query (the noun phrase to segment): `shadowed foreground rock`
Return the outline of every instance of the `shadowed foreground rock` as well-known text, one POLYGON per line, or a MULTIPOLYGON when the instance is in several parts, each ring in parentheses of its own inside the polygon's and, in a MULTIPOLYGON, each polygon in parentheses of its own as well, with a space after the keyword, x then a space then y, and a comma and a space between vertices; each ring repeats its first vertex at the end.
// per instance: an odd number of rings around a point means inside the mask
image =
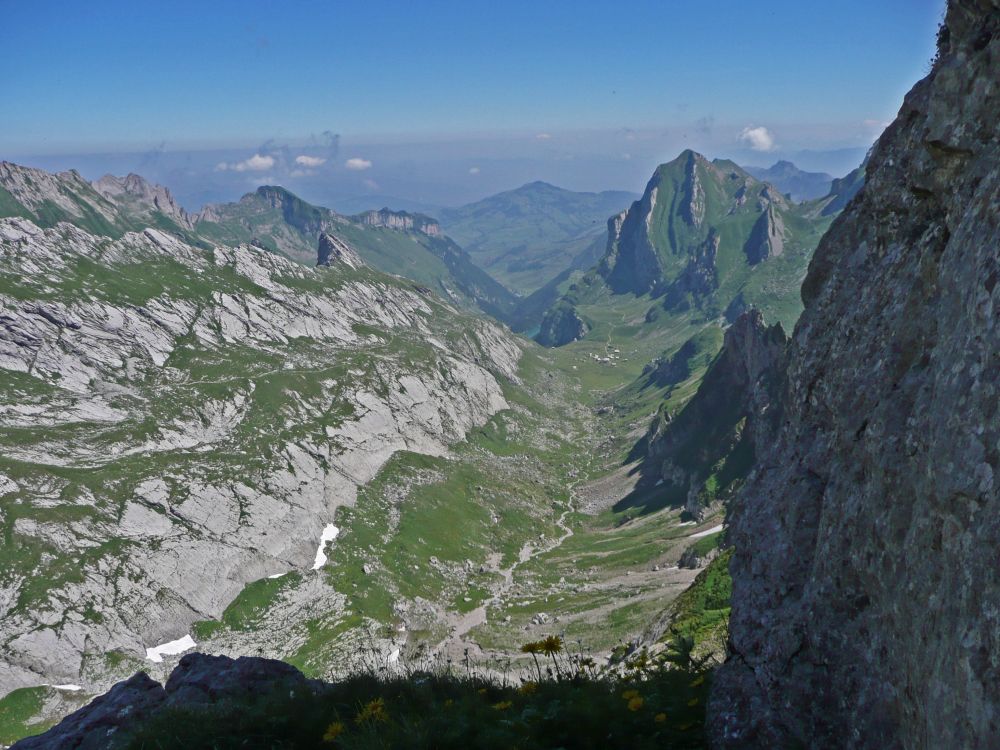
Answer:
POLYGON ((183 656, 164 687, 141 672, 115 686, 108 692, 65 718, 57 725, 43 734, 22 740, 13 746, 16 750, 104 750, 116 747, 116 739, 125 732, 137 727, 161 710, 182 705, 192 707, 239 700, 273 690, 279 685, 292 689, 322 690, 324 683, 306 678, 295 668, 281 661, 248 657, 236 659, 194 653, 183 656))
POLYGON ((802 290, 806 309, 793 336, 780 430, 730 514, 729 534, 734 545, 731 656, 715 680, 708 724, 716 747, 996 748, 1000 732, 1000 497, 995 476, 1000 460, 1000 56, 1000 0, 951 0, 932 73, 909 93, 898 117, 872 153, 865 186, 830 230, 816 252, 802 290))

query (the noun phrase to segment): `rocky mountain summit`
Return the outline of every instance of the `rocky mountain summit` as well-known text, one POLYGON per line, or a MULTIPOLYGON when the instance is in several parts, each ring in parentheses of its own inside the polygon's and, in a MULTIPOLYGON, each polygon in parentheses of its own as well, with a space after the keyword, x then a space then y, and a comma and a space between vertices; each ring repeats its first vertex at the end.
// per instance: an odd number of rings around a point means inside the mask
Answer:
POLYGON ((709 725, 716 747, 860 747, 993 748, 1000 733, 1000 684, 997 680, 998 572, 994 552, 1000 542, 998 472, 1000 465, 1000 317, 1000 4, 995 0, 951 0, 939 37, 938 54, 929 76, 915 86, 870 156, 865 184, 818 247, 802 289, 805 310, 792 338, 786 384, 777 403, 779 428, 744 491, 730 507, 729 534, 734 547, 731 655, 714 682, 709 725))
MULTIPOLYGON (((44 230, 25 218, 0 219, 0 495, 6 562, 0 576, 0 693, 24 686, 71 684, 93 693, 141 663, 154 670, 164 655, 193 646, 194 622, 217 618, 249 582, 281 577, 298 582, 284 609, 288 620, 301 623, 312 605, 334 612, 340 599, 320 575, 336 509, 353 504, 356 494, 397 451, 436 456, 508 405, 500 384, 514 380, 521 348, 501 327, 465 315, 403 279, 345 262, 313 269, 253 245, 202 249, 154 228, 112 239, 63 223, 44 230)), ((245 649, 236 638, 224 648, 245 649)))
POLYGON ((567 290, 543 315, 540 342, 554 347, 566 344, 595 327, 590 315, 603 316, 608 307, 630 310, 629 297, 649 298, 646 324, 686 316, 708 321, 725 315, 730 322, 751 305, 759 307, 769 319, 792 325, 800 310, 798 286, 816 244, 833 217, 822 210, 833 201, 831 197, 799 204, 790 201, 775 186, 757 179, 729 160, 710 160, 690 150, 656 169, 641 198, 607 222, 606 250, 594 269, 567 290))
POLYGON ((821 198, 829 194, 834 177, 824 172, 810 172, 799 169, 795 164, 786 160, 779 160, 770 167, 743 167, 746 171, 758 179, 772 184, 795 201, 811 200, 821 198))

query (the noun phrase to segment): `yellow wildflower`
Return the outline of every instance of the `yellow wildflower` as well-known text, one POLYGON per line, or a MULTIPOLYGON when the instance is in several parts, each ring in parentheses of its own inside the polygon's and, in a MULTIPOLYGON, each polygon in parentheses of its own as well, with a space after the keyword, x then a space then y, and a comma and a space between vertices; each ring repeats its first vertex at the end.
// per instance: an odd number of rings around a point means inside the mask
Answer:
POLYGON ((700 675, 689 684, 691 688, 697 687, 704 683, 705 679, 704 675, 700 675))
POLYGON ((694 724, 689 722, 679 725, 679 729, 683 731, 686 731, 691 728, 694 724))
POLYGON ((385 709, 385 704, 384 699, 380 697, 373 700, 366 704, 358 714, 355 719, 356 723, 360 724, 366 721, 381 722, 387 721, 388 715, 385 709))
POLYGON ((495 710, 501 711, 509 709, 513 705, 511 701, 507 700, 507 701, 498 702, 492 706, 495 710))
POLYGON ((560 653, 563 649, 563 643, 560 636, 548 636, 541 642, 542 650, 546 655, 551 655, 556 653, 560 653))
POLYGON ((696 697, 688 701, 687 705, 692 707, 698 705, 699 701, 700 700, 696 697))
POLYGON ((339 721, 335 721, 328 726, 323 736, 323 740, 326 742, 334 742, 338 736, 343 733, 345 729, 345 725, 339 721))
POLYGON ((521 652, 529 654, 538 654, 543 652, 543 642, 530 642, 521 646, 521 652))
POLYGON ((642 708, 644 704, 644 700, 641 696, 637 696, 630 699, 627 705, 629 711, 636 712, 642 708))
POLYGON ((521 695, 531 695, 537 693, 538 684, 532 681, 528 681, 521 685, 518 691, 521 695))
POLYGON ((654 718, 655 723, 660 724, 665 723, 667 718, 666 713, 662 712, 656 714, 654 718))
POLYGON ((622 698, 625 700, 630 700, 634 698, 639 697, 640 695, 639 691, 634 689, 630 689, 622 693, 622 698))
POLYGON ((487 689, 486 688, 482 688, 477 691, 479 695, 484 695, 487 693, 487 689))
POLYGON ((454 700, 449 698, 445 700, 443 705, 447 708, 448 707, 452 706, 454 702, 454 700))

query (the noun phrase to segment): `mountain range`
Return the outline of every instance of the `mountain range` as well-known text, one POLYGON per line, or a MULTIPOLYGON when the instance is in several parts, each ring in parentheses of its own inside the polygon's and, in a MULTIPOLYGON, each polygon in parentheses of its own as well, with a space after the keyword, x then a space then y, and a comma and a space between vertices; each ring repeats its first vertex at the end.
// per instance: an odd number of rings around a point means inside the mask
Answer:
POLYGON ((787 160, 782 160, 767 168, 748 166, 744 167, 745 171, 759 180, 768 182, 774 185, 792 200, 798 202, 821 198, 830 193, 834 177, 824 172, 811 172, 803 171, 787 160))
POLYGON ((569 191, 544 182, 536 181, 458 208, 445 208, 438 213, 443 229, 460 244, 477 264, 519 295, 529 295, 557 276, 567 271, 588 269, 601 255, 606 218, 627 206, 637 196, 621 191, 586 193, 569 191))
MULTIPOLYGON (((792 292, 836 196, 798 206, 733 165, 688 152, 658 169, 642 198, 604 223, 603 239, 522 300, 495 281, 428 216, 384 209, 344 217, 271 186, 188 215, 165 190, 134 175, 89 183, 73 172, 54 175, 5 163, 0 166, 0 250, 6 258, 0 288, 0 362, 7 373, 0 396, 5 432, 0 478, 8 550, 0 675, 13 703, 37 706, 29 716, 56 716, 139 667, 160 675, 174 651, 196 647, 233 656, 251 651, 282 659, 314 675, 332 678, 349 668, 343 656, 374 627, 377 646, 408 660, 514 652, 523 632, 545 632, 552 617, 600 650, 642 632, 708 561, 721 540, 712 525, 747 469, 738 425, 744 417, 748 379, 737 373, 743 354, 724 355, 742 339, 721 329, 753 303, 794 320, 792 292), (562 307, 586 322, 574 346, 544 351, 482 315, 527 325, 556 299, 547 321, 562 307), (682 425, 705 418, 718 422, 715 454, 690 453, 682 425), (738 406, 715 413, 714 383, 728 383, 738 406), (608 629, 596 611, 620 611, 617 628, 608 629)), ((532 217, 532 193, 542 214, 582 212, 546 229, 562 253, 585 212, 622 195, 583 196, 536 183, 497 200, 532 217)), ((541 241, 520 253, 559 270, 541 241)), ((521 230, 515 222, 498 241, 518 244, 521 230)))
POLYGON ((665 321, 685 320, 692 326, 722 318, 731 322, 741 311, 756 306, 769 319, 791 327, 802 308, 797 292, 815 247, 837 211, 830 207, 843 205, 860 186, 861 178, 838 181, 836 192, 806 203, 793 203, 769 183, 758 180, 731 161, 711 160, 688 150, 673 161, 658 167, 641 198, 608 222, 606 249, 597 266, 571 285, 544 313, 537 339, 545 345, 558 346, 586 337, 601 339, 610 326, 629 326, 638 334, 662 332, 665 321))

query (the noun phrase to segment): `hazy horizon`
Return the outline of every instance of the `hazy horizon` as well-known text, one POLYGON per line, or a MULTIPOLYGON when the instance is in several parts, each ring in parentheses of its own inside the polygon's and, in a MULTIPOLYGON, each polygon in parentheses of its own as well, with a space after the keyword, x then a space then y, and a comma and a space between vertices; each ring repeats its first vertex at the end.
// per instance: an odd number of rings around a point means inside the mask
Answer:
POLYGON ((459 205, 539 179, 576 191, 642 190, 653 169, 686 148, 754 167, 788 159, 801 169, 841 176, 854 168, 898 109, 904 92, 927 70, 944 1, 886 2, 874 8, 857 0, 819 9, 783 0, 763 8, 711 2, 694 7, 641 3, 615 18, 599 6, 467 3, 458 13, 442 3, 423 6, 301 3, 286 9, 268 4, 173 4, 167 9, 113 2, 94 10, 66 3, 60 10, 61 23, 41 37, 28 31, 43 26, 52 7, 13 6, 6 11, 10 40, 0 52, 9 105, 0 117, 0 158, 52 170, 76 169, 89 178, 134 172, 167 186, 187 209, 237 198, 262 184, 279 184, 315 203, 353 206, 384 199, 397 208, 417 209, 459 205))

